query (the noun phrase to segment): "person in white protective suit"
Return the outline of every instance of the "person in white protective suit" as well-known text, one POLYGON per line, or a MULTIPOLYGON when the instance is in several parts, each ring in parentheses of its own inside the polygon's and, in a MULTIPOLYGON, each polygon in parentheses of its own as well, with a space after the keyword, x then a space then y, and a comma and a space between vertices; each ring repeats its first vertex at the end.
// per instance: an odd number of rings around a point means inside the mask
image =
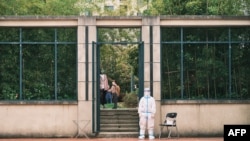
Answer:
POLYGON ((149 139, 154 139, 154 118, 156 111, 155 99, 150 95, 150 90, 149 88, 145 88, 144 91, 144 96, 140 99, 139 103, 138 112, 140 120, 139 121, 140 130, 140 134, 138 138, 140 139, 144 139, 145 138, 145 134, 146 128, 148 131, 149 139))

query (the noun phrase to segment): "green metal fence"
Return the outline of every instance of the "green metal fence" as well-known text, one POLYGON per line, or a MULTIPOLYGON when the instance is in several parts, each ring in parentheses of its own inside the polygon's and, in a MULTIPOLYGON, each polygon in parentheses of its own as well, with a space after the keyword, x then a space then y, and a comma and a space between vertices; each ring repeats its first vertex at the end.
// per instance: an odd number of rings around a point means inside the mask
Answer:
POLYGON ((26 27, 22 27, 18 28, 14 27, 0 27, 0 32, 0 100, 77 100, 77 62, 77 28, 71 28, 35 27, 30 28, 26 27))
POLYGON ((250 68, 250 55, 249 57, 250 49, 250 27, 161 27, 161 57, 162 99, 250 99, 250 74, 249 76, 250 68))

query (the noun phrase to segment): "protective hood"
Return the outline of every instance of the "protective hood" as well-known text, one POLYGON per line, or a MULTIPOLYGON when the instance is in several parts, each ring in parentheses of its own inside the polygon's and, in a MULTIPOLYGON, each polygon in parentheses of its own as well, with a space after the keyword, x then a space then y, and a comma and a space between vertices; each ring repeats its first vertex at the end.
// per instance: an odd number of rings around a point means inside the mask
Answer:
POLYGON ((144 97, 150 97, 150 88, 145 88, 144 91, 144 97))

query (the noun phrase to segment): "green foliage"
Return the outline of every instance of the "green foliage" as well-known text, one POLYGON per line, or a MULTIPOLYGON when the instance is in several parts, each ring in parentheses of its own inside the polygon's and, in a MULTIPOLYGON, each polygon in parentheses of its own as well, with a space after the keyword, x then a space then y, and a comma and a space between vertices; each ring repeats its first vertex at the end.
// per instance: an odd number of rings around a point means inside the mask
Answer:
POLYGON ((249 0, 242 0, 240 1, 230 0, 183 0, 159 0, 155 1, 151 1, 153 2, 147 11, 146 15, 244 15, 249 14, 249 0))
POLYGON ((103 9, 105 1, 94 1, 90 2, 89 0, 1 0, 0 5, 0 15, 89 15, 112 16, 130 16, 138 14, 147 15, 249 15, 250 4, 249 0, 200 0, 166 0, 144 1, 143 0, 139 1, 136 0, 134 1, 139 3, 133 3, 133 0, 122 1, 122 4, 119 6, 114 1, 114 6, 119 7, 114 9, 104 8, 103 9))
POLYGON ((75 5, 78 0, 1 0, 0 5, 0 15, 79 15, 80 11, 79 10, 75 5))
POLYGON ((100 48, 100 59, 101 63, 100 66, 102 70, 105 70, 105 72, 108 76, 110 78, 109 82, 111 83, 112 80, 114 80, 120 85, 121 89, 121 93, 125 93, 126 91, 130 91, 131 75, 135 75, 135 82, 138 82, 138 69, 138 59, 134 58, 132 57, 136 57, 138 58, 138 45, 129 44, 129 43, 134 42, 138 42, 139 33, 139 29, 137 28, 99 28, 98 31, 98 41, 101 42, 106 42, 109 44, 102 44, 100 48), (121 42, 121 44, 111 44, 114 42, 121 42))
POLYGON ((0 44, 0 49, 0 100, 12 100, 16 99, 33 100, 55 100, 76 99, 76 62, 76 28, 22 28, 22 30, 15 28, 0 28, 0 37, 2 42, 8 42, 5 44, 0 44), (69 44, 65 43, 59 44, 55 47, 54 40, 55 42, 55 35, 59 35, 56 37, 59 43, 63 41, 70 42, 75 42, 74 44, 69 44), (19 44, 14 43, 21 39, 17 39, 21 33, 22 40, 29 44, 19 44), (57 84, 55 84, 55 73, 57 78, 57 84), (55 54, 56 56, 57 62, 55 62, 55 54), (20 88, 20 82, 22 83, 20 88))
MULTIPOLYGON (((0 47, 0 99, 9 100, 19 99, 20 91, 19 84, 20 74, 20 61, 23 69, 22 75, 23 91, 23 99, 31 100, 36 99, 76 99, 76 45, 58 45, 57 71, 58 83, 55 84, 55 50, 54 45, 42 44, 27 44, 22 46, 23 48, 22 52, 23 58, 19 61, 19 44, 2 44, 0 47), (55 97, 55 85, 57 86, 57 97, 55 97)), ((0 0, 0 15, 82 15, 87 12, 92 13, 99 13, 99 15, 106 15, 117 16, 132 15, 137 12, 143 15, 249 15, 250 5, 250 0, 241 0, 239 1, 231 0, 156 0, 151 3, 144 1, 133 10, 131 1, 127 1, 127 7, 118 8, 117 10, 106 10, 102 11, 102 1, 91 2, 84 0, 0 0), (132 11, 126 14, 126 8, 132 11), (141 11, 141 7, 147 8, 141 11)), ((184 56, 185 98, 228 98, 228 76, 230 75, 227 68, 228 64, 227 44, 219 44, 209 45, 204 43, 202 44, 184 44, 185 51, 184 56)), ((107 73, 110 78, 116 80, 121 87, 121 92, 124 93, 130 90, 131 75, 135 75, 135 81, 138 82, 138 46, 128 45, 101 45, 101 66, 107 73)), ((168 57, 162 60, 162 77, 167 79, 162 79, 162 84, 164 88, 162 92, 166 98, 180 98, 180 71, 180 46, 176 44, 170 45, 163 45, 162 56, 168 57)), ((232 89, 233 93, 232 97, 244 99, 249 97, 249 66, 249 44, 237 44, 233 44, 232 62, 233 66, 232 71, 232 89)), ((122 29, 115 28, 111 29, 98 29, 98 42, 138 42, 141 36, 139 29, 132 28, 122 29)), ((190 28, 185 30, 185 41, 228 41, 228 30, 219 29, 203 32, 199 29, 194 29, 190 28)), ((49 28, 45 29, 41 28, 22 28, 22 40, 26 42, 53 42, 55 33, 53 28, 49 28)), ((1 28, 0 37, 0 42, 19 42, 19 28, 1 28)), ((77 38, 76 29, 64 29, 58 29, 58 42, 76 42, 77 38)), ((179 30, 172 27, 168 30, 162 30, 161 41, 177 41, 181 38, 179 30)), ((237 41, 249 41, 249 29, 232 29, 232 40, 237 41)))
MULTIPOLYGON (((178 44, 162 44, 162 85, 162 98, 165 99, 223 99, 250 99, 249 86, 250 75, 248 75, 250 59, 248 54, 250 53, 249 46, 249 27, 231 28, 231 53, 229 58, 229 38, 228 40, 229 35, 228 28, 223 28, 219 27, 213 28, 188 28, 183 28, 183 60, 181 60, 180 48, 181 42, 178 44), (183 73, 184 86, 180 86, 180 73, 183 73), (183 61, 183 70, 180 69, 180 61, 183 61), (181 87, 184 90, 183 97, 181 97, 181 87), (231 71, 229 67, 229 63, 232 63, 231 71), (229 85, 232 87, 231 92, 229 89, 229 85), (231 76, 231 84, 228 83, 231 76), (235 43, 236 41, 240 41, 240 43, 235 43)), ((180 33, 180 27, 179 31, 175 28, 162 28, 162 35, 174 35, 169 37, 164 37, 162 41, 177 41, 181 38, 176 33, 180 33)))
POLYGON ((203 7, 207 6, 202 2, 203 1, 197 0, 195 1, 190 1, 186 3, 185 7, 187 15, 201 15, 205 13, 205 9, 203 7))
POLYGON ((132 47, 128 49, 128 65, 129 63, 132 67, 133 65, 133 71, 132 69, 133 73, 134 74, 138 77, 139 68, 138 64, 139 60, 139 55, 138 57, 139 51, 137 47, 132 47))
POLYGON ((2 87, 2 91, 0 92, 1 94, 0 95, 0 99, 9 100, 17 100, 18 98, 18 94, 15 89, 13 89, 12 90, 11 85, 3 83, 1 87, 2 87))
POLYGON ((130 93, 126 93, 126 94, 123 98, 124 106, 129 108, 133 108, 138 106, 138 98, 137 91, 134 91, 130 93))

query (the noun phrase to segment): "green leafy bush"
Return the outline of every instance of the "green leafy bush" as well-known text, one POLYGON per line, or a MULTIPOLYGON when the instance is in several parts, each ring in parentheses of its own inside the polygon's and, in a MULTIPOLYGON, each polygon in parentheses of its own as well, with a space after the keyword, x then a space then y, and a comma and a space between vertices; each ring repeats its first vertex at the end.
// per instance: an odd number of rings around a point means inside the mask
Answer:
POLYGON ((138 97, 136 92, 130 92, 132 93, 127 93, 123 98, 124 106, 128 108, 132 108, 137 107, 138 103, 138 97))

